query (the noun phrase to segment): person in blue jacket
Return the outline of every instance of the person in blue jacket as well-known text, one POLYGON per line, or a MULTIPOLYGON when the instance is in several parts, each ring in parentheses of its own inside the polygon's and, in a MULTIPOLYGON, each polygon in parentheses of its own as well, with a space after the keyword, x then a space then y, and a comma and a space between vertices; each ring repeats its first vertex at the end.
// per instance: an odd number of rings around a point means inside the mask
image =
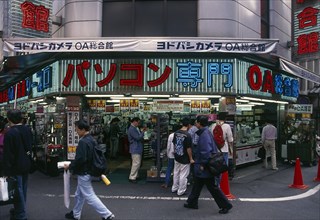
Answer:
POLYGON ((128 138, 130 149, 131 156, 132 160, 132 164, 130 173, 129 178, 129 182, 133 183, 137 183, 137 179, 139 170, 141 165, 142 156, 143 148, 143 144, 144 132, 147 128, 143 128, 141 131, 139 127, 140 121, 139 117, 135 117, 131 120, 131 124, 128 130, 128 138))
POLYGON ((196 122, 196 126, 200 129, 196 132, 200 138, 199 139, 195 154, 194 173, 194 184, 191 192, 184 206, 185 208, 198 209, 198 200, 202 189, 204 185, 205 185, 214 199, 220 209, 219 212, 221 214, 226 214, 233 207, 232 205, 216 183, 215 178, 209 171, 206 167, 208 161, 211 154, 219 151, 208 128, 208 117, 203 115, 197 117, 196 122))

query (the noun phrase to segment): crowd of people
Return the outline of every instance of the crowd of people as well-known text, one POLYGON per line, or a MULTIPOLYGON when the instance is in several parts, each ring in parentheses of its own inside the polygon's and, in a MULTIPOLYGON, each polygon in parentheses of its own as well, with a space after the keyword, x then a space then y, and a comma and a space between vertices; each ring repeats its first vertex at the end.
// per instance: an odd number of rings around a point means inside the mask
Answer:
MULTIPOLYGON (((225 122, 226 118, 226 113, 218 113, 217 121, 209 126, 209 118, 204 115, 197 116, 195 121, 186 117, 181 120, 180 124, 176 124, 169 135, 167 145, 167 167, 165 181, 161 186, 164 188, 170 188, 171 192, 181 196, 186 194, 188 185, 192 185, 191 191, 184 206, 185 208, 198 209, 198 200, 203 187, 205 185, 219 207, 219 214, 226 214, 233 207, 220 188, 220 176, 213 176, 205 166, 208 161, 211 154, 222 150, 226 162, 232 167, 233 149, 233 137, 231 127, 225 122), (213 130, 218 124, 222 127, 225 144, 222 148, 218 148, 214 140, 213 130)), ((0 118, 0 176, 14 176, 18 181, 18 199, 14 202, 14 206, 10 211, 11 219, 27 219, 26 207, 27 185, 30 166, 30 161, 26 158, 27 152, 32 150, 32 136, 30 128, 24 125, 22 111, 15 109, 7 111, 7 118, 0 118)), ((76 131, 80 138, 78 146, 76 150, 76 156, 70 165, 65 165, 65 170, 69 169, 78 176, 77 180, 78 184, 75 194, 75 204, 71 212, 64 215, 68 219, 80 219, 83 205, 85 201, 90 205, 101 215, 102 219, 112 219, 116 217, 101 201, 96 195, 91 184, 92 178, 89 171, 90 164, 87 159, 90 152, 88 154, 88 143, 95 141, 90 132, 90 126, 85 120, 78 120, 75 124, 76 131)), ((131 169, 128 178, 129 182, 133 183, 137 183, 142 160, 144 131, 148 128, 140 126, 140 119, 137 117, 133 117, 127 133, 129 145, 129 152, 131 155, 131 169)), ((277 130, 271 123, 267 123, 262 132, 262 140, 263 146, 271 153, 271 159, 272 169, 276 170, 275 145, 275 141, 277 138, 277 130)), ((116 158, 118 153, 119 119, 115 118, 110 122, 109 134, 110 158, 116 158)), ((267 168, 267 160, 265 160, 265 165, 267 168)))

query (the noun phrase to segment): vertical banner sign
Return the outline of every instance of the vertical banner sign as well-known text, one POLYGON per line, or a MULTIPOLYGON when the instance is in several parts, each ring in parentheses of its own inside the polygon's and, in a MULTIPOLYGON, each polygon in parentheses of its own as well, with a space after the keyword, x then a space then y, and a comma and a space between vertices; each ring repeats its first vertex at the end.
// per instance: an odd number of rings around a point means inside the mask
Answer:
POLYGON ((199 113, 200 111, 201 104, 200 101, 194 100, 192 100, 191 103, 191 112, 199 113))
POLYGON ((97 100, 97 104, 96 107, 97 105, 97 110, 101 111, 105 111, 106 104, 106 100, 97 100))
POLYGON ((68 160, 74 160, 75 158, 76 147, 78 146, 79 138, 79 137, 75 130, 75 126, 74 123, 79 120, 79 107, 68 107, 67 112, 67 144, 68 148, 67 157, 68 160))
POLYGON ((139 100, 137 99, 131 99, 130 102, 130 110, 133 111, 139 111, 139 100))
POLYGON ((97 106, 97 100, 88 100, 88 104, 92 110, 96 110, 97 106))
POLYGON ((201 112, 204 113, 209 113, 210 112, 211 102, 210 100, 204 100, 206 101, 201 101, 201 112))
POLYGON ((120 111, 122 112, 126 112, 130 110, 130 100, 128 99, 121 99, 120 102, 120 111))

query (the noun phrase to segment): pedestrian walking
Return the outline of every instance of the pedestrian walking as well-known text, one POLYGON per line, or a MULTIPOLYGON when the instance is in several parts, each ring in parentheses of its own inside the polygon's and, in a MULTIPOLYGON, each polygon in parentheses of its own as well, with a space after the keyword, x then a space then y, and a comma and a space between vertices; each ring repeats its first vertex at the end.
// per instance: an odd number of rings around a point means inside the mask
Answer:
POLYGON ((129 177, 129 182, 133 183, 137 183, 137 176, 138 178, 139 171, 141 164, 143 148, 143 143, 142 143, 144 136, 144 132, 146 129, 146 127, 141 130, 139 129, 140 120, 138 117, 134 117, 131 121, 131 124, 128 130, 128 138, 130 146, 130 150, 132 161, 131 169, 129 177))
POLYGON ((77 188, 75 194, 75 204, 72 211, 66 214, 64 218, 78 220, 82 217, 81 216, 82 209, 85 201, 91 206, 99 213, 103 220, 109 220, 115 217, 113 213, 107 208, 97 196, 94 191, 92 184, 92 177, 90 174, 90 169, 91 165, 88 158, 92 158, 93 150, 91 146, 95 146, 96 142, 94 138, 90 134, 90 127, 88 123, 84 120, 80 120, 75 122, 76 131, 80 138, 76 151, 76 155, 74 160, 72 161, 70 165, 65 164, 64 168, 65 170, 69 169, 73 171, 73 174, 77 174, 77 188))
POLYGON ((172 131, 174 131, 170 134, 169 134, 167 142, 167 168, 166 172, 165 183, 161 185, 162 188, 166 188, 170 185, 171 179, 172 169, 173 171, 174 165, 174 146, 173 142, 174 132, 181 128, 180 127, 179 125, 174 125, 172 131))
POLYGON ((29 155, 32 151, 32 134, 30 129, 26 126, 22 124, 23 117, 21 111, 17 109, 7 111, 7 119, 9 123, 10 128, 5 132, 4 137, 3 165, 3 170, 4 176, 8 176, 13 177, 17 180, 17 185, 18 193, 17 198, 14 202, 14 208, 10 210, 11 219, 27 219, 26 205, 27 195, 27 190, 28 176, 31 166, 31 161, 29 155))
POLYGON ((171 190, 173 193, 177 193, 178 196, 184 195, 187 188, 187 178, 189 174, 190 170, 190 163, 194 163, 192 156, 192 140, 191 136, 188 132, 189 118, 182 118, 182 127, 174 133, 173 141, 174 147, 174 159, 175 157, 174 165, 173 184, 171 190))
POLYGON ((233 207, 226 197, 217 184, 213 175, 209 171, 206 167, 207 162, 208 163, 210 155, 219 151, 214 141, 211 133, 208 129, 208 116, 198 116, 196 120, 196 125, 198 128, 197 134, 199 135, 199 139, 195 155, 194 170, 194 183, 190 194, 187 201, 184 205, 185 208, 198 209, 198 200, 203 187, 205 185, 214 199, 214 200, 220 209, 219 212, 221 214, 226 214, 233 207))
POLYGON ((264 167, 267 168, 268 168, 268 164, 267 155, 270 154, 271 156, 271 160, 272 170, 278 170, 276 162, 276 156, 275 141, 277 138, 277 128, 273 125, 272 125, 270 120, 267 120, 266 123, 267 124, 263 127, 261 136, 263 147, 265 148, 266 152, 266 154, 264 162, 264 167))

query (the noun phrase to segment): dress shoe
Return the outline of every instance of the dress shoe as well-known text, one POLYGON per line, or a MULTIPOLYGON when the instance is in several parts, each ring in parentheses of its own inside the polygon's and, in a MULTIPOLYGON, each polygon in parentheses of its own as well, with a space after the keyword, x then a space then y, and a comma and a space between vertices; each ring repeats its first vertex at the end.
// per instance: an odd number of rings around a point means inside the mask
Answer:
POLYGON ((73 212, 72 210, 71 212, 70 212, 66 214, 65 213, 65 218, 74 220, 78 220, 78 219, 74 217, 73 212))
POLYGON ((102 218, 102 220, 111 220, 115 218, 115 216, 116 215, 112 214, 106 218, 102 218))
POLYGON ((133 180, 129 179, 129 182, 133 183, 137 183, 137 180, 133 180))
POLYGON ((231 205, 227 208, 223 208, 219 210, 219 213, 222 214, 227 214, 229 210, 234 206, 231 205))
POLYGON ((161 187, 164 188, 168 188, 168 185, 166 184, 162 184, 161 187))
POLYGON ((198 209, 198 205, 190 205, 189 203, 185 203, 184 206, 185 208, 194 209, 198 209))

